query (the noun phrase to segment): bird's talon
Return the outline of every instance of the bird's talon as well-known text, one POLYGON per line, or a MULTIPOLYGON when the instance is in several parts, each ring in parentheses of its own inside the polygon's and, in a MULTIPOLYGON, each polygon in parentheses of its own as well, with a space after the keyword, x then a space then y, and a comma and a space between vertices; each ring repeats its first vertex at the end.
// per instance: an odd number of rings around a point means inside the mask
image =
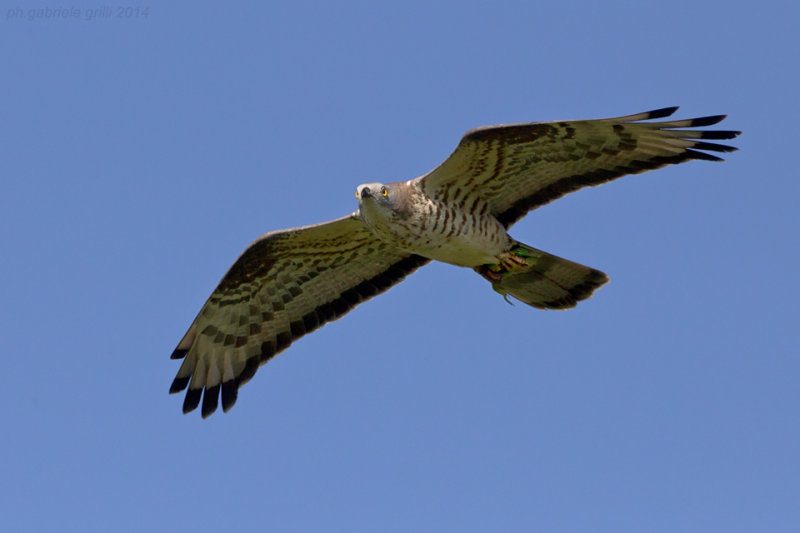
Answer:
POLYGON ((493 283, 492 286, 495 291, 502 295, 504 299, 508 304, 513 306, 514 305, 512 301, 508 298, 508 293, 498 285, 493 283))

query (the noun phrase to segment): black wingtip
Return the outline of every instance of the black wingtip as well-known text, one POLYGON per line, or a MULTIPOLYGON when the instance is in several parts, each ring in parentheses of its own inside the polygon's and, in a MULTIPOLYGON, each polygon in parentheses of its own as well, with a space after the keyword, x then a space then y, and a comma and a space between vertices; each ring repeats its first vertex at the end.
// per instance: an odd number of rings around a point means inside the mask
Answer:
POLYGON ((220 384, 212 387, 206 387, 203 397, 201 412, 202 418, 205 419, 216 411, 220 393, 220 384))
POLYGON ((170 387, 169 392, 171 394, 177 393, 183 390, 187 387, 191 377, 176 377, 173 381, 170 387))
POLYGON ((707 150, 721 152, 732 152, 738 150, 738 147, 737 147, 715 143, 704 142, 700 141, 701 142, 695 142, 692 146, 692 148, 703 150, 707 150))
POLYGON ((185 357, 188 352, 188 350, 184 349, 180 349, 176 348, 173 352, 170 357, 170 359, 181 359, 185 357))
POLYGON ((671 106, 650 111, 646 113, 648 115, 642 120, 648 120, 661 118, 669 116, 675 113, 679 108, 679 106, 671 106))
POLYGON ((725 130, 710 130, 704 131, 700 130, 701 136, 698 138, 707 139, 712 139, 716 140, 731 139, 738 137, 742 133, 741 131, 725 130))
POLYGON ((238 397, 238 384, 235 380, 231 380, 222 383, 221 395, 223 412, 227 413, 234 405, 238 397))
POLYGON ((190 388, 187 392, 183 404, 183 413, 186 414, 196 409, 199 404, 202 394, 202 389, 192 389, 190 388))
POLYGON ((718 123, 725 119, 728 115, 722 114, 721 115, 717 115, 702 117, 695 118, 691 120, 689 127, 697 127, 713 125, 718 123))
POLYGON ((725 161, 724 159, 707 153, 690 149, 686 149, 685 153, 687 154, 688 158, 702 160, 717 162, 725 161))

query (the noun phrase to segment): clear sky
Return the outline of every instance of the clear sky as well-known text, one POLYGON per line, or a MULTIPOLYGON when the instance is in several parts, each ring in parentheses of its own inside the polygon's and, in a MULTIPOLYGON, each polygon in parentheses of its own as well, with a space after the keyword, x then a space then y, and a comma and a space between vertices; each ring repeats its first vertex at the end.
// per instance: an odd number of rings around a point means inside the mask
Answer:
POLYGON ((797 343, 800 254, 797 165, 798 72, 797 2, 621 2, 311 3, 134 2, 123 5, 73 2, 3 3, 0 24, 0 241, 2 363, 5 386, 0 463, 0 515, 6 531, 505 531, 618 532, 796 531, 800 522, 800 351, 797 343), (692 162, 581 191, 528 215, 511 233, 522 242, 603 270, 612 281, 575 310, 550 313, 507 303, 473 272, 441 264, 427 266, 395 288, 298 342, 258 372, 229 414, 181 415, 182 397, 166 394, 179 364, 168 357, 217 281, 245 246, 262 232, 328 220, 356 210, 356 184, 414 178, 441 162, 470 127, 510 122, 618 116, 679 104, 678 118, 729 113, 723 128, 744 130, 725 163, 692 162))

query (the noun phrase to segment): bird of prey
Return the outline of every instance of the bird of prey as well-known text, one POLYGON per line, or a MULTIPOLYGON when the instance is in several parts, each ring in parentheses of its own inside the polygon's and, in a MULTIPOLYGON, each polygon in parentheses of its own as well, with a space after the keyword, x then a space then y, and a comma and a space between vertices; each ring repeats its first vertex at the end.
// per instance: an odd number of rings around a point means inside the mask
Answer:
POLYGON ((695 159, 722 161, 708 152, 730 152, 737 148, 707 140, 732 139, 739 131, 693 129, 719 123, 726 115, 680 120, 652 121, 673 115, 677 106, 617 118, 512 124, 478 128, 467 132, 451 155, 435 169, 420 177, 408 181, 363 184, 357 187, 358 210, 347 216, 320 224, 270 232, 256 239, 230 267, 179 343, 171 358, 184 360, 170 388, 170 394, 187 389, 182 412, 192 412, 202 401, 201 415, 205 418, 216 410, 220 397, 226 413, 236 402, 239 387, 251 379, 256 370, 298 338, 341 316, 362 302, 384 291, 433 259, 474 270, 498 292, 540 309, 566 309, 585 299, 609 279, 604 273, 523 244, 508 235, 507 230, 528 212, 585 186, 595 186, 620 177, 695 159))

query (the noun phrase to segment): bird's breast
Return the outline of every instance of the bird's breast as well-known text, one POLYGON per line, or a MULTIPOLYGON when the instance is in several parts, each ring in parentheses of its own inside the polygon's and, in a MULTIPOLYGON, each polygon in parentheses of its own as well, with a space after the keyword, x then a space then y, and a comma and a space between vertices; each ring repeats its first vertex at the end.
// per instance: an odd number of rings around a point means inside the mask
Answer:
POLYGON ((510 247, 510 240, 504 228, 495 217, 479 206, 463 206, 431 201, 419 205, 412 213, 390 218, 373 225, 368 224, 378 237, 394 246, 428 258, 460 266, 469 267, 496 263, 498 256, 510 247))

